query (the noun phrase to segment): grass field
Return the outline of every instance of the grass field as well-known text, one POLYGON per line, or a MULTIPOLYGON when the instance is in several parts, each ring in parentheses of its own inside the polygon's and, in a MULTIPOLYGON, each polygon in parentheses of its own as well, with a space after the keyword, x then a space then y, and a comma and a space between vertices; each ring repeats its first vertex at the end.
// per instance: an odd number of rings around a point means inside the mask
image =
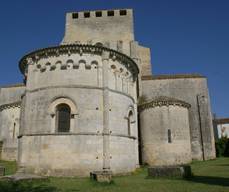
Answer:
MULTIPOLYGON (((63 192, 80 192, 78 191, 87 192, 112 192, 116 191, 125 192, 170 192, 214 192, 220 192, 229 191, 229 158, 219 158, 219 159, 202 162, 193 162, 191 165, 194 176, 190 180, 172 179, 153 179, 147 178, 147 169, 145 168, 138 169, 136 172, 129 176, 115 177, 113 178, 113 182, 110 184, 103 184, 92 181, 88 178, 81 179, 77 178, 49 178, 49 181, 12 183, 0 182, 0 192, 11 192, 16 191, 31 192, 36 191, 44 192, 48 191, 52 192, 56 191, 63 192)), ((6 164, 7 174, 12 174, 15 170, 15 164, 7 162, 0 162, 2 164, 6 164)))

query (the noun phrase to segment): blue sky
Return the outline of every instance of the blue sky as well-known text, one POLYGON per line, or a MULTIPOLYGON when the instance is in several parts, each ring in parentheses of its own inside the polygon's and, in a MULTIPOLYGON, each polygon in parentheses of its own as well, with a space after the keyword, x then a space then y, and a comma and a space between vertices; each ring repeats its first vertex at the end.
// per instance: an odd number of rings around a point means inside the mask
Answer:
POLYGON ((135 16, 135 38, 143 45, 151 48, 152 56, 153 74, 199 73, 208 77, 208 82, 212 105, 212 111, 220 117, 229 117, 229 74, 229 5, 229 1, 225 0, 118 0, 41 0, 37 1, 33 0, 23 0, 17 1, 7 0, 2 0, 0 7, 0 20, 1 24, 0 33, 0 85, 13 84, 22 81, 22 76, 19 71, 18 66, 18 62, 23 55, 33 50, 59 44, 64 34, 65 12, 75 11, 101 9, 133 8, 135 16))

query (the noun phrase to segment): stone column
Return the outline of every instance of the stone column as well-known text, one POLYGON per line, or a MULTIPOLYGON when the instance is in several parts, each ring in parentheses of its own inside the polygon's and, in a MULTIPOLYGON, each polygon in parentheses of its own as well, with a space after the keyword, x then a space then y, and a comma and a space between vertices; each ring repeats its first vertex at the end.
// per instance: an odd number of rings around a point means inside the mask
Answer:
POLYGON ((109 95, 108 84, 109 78, 108 74, 109 60, 109 52, 105 52, 105 50, 102 54, 103 73, 103 89, 104 87, 103 96, 103 170, 106 171, 110 170, 110 138, 109 121, 109 106, 110 108, 109 101, 109 95))

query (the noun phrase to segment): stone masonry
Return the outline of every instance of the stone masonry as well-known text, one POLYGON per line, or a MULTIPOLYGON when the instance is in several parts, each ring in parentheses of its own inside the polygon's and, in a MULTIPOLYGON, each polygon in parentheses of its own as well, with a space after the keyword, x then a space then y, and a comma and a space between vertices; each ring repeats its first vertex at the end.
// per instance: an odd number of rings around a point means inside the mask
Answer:
POLYGON ((66 17, 65 34, 60 45, 36 50, 22 57, 19 63, 19 68, 24 77, 23 84, 0 87, 0 157, 4 160, 16 160, 21 171, 26 174, 34 174, 42 176, 74 176, 89 177, 92 172, 102 180, 117 174, 126 174, 134 171, 142 162, 154 166, 174 166, 189 163, 192 159, 203 160, 215 158, 214 139, 210 103, 206 78, 200 75, 189 75, 157 76, 152 75, 151 54, 150 49, 139 44, 135 39, 133 13, 132 9, 110 10, 84 11, 67 13, 66 17))

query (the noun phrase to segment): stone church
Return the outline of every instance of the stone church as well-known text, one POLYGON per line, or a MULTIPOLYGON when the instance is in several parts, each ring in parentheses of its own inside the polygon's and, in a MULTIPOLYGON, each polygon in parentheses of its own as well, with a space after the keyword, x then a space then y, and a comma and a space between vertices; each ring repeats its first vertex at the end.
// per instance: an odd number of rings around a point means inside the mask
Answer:
POLYGON ((19 68, 24 77, 24 83, 0 87, 0 159, 5 160, 16 160, 19 168, 26 173, 49 176, 88 176, 91 171, 112 171, 113 175, 130 173, 142 164, 155 165, 180 165, 189 163, 193 160, 205 160, 215 158, 214 137, 209 96, 206 77, 195 74, 169 75, 159 75, 152 74, 151 66, 150 49, 140 44, 134 37, 133 9, 128 9, 114 10, 88 11, 67 13, 66 18, 65 35, 59 46, 40 49, 26 55, 19 61, 19 68))

